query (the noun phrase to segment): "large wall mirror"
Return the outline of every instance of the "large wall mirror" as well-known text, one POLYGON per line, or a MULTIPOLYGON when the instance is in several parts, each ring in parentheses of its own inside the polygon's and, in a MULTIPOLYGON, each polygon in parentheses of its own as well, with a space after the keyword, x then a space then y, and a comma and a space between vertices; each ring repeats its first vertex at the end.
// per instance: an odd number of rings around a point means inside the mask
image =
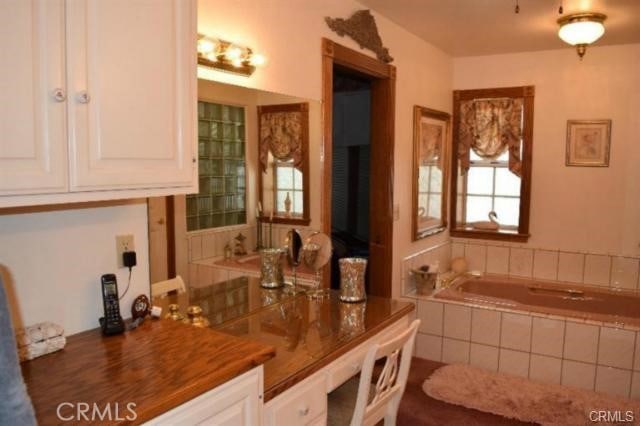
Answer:
POLYGON ((413 195, 412 224, 414 241, 446 230, 447 202, 448 160, 450 129, 451 122, 450 114, 415 105, 414 109, 413 184, 413 195))

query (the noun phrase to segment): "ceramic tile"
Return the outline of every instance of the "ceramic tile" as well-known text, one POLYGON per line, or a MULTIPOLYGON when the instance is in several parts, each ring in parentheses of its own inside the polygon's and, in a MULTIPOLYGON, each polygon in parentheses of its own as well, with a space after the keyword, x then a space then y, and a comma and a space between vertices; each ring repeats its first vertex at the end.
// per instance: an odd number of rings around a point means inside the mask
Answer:
POLYGON ((571 360, 591 363, 595 363, 597 359, 597 354, 599 327, 591 325, 567 322, 566 327, 564 353, 564 357, 571 360))
POLYGON ((596 366, 594 364, 590 364, 566 360, 562 360, 562 373, 561 384, 589 390, 593 390, 595 383, 596 366))
POLYGON ((498 346, 500 337, 500 321, 501 313, 498 311, 493 311, 481 308, 473 308, 472 313, 471 340, 474 342, 490 345, 498 346))
POLYGON ((605 286, 609 286, 610 273, 611 269, 611 259, 609 256, 597 255, 588 255, 585 257, 584 278, 584 283, 594 285, 605 286))
POLYGON ((621 396, 627 399, 630 393, 632 373, 631 371, 602 366, 598 366, 597 369, 595 389, 598 392, 621 396))
POLYGON ((429 335, 418 333, 416 337, 416 351, 415 355, 420 358, 436 361, 440 362, 442 358, 442 337, 429 335))
POLYGON ((189 237, 189 242, 191 251, 190 260, 198 260, 202 258, 202 238, 199 234, 198 236, 194 236, 190 238, 189 237))
POLYGON ((503 373, 515 375, 523 377, 528 377, 529 369, 529 353, 504 349, 500 349, 499 362, 499 371, 503 373))
POLYGON ((189 263, 189 276, 187 277, 187 281, 185 282, 186 286, 190 286, 198 280, 198 265, 193 263, 189 263))
POLYGON ((632 379, 631 396, 630 394, 632 400, 633 399, 640 400, 640 372, 633 372, 632 379))
POLYGON ((553 280, 557 280, 558 258, 558 252, 543 250, 536 250, 534 256, 533 277, 538 279, 553 280))
POLYGON ((486 272, 490 273, 499 274, 507 274, 509 267, 509 247, 487 246, 487 253, 486 272))
POLYGON ((638 275, 640 268, 639 264, 640 260, 631 258, 619 257, 613 258, 611 276, 611 286, 627 289, 636 289, 638 285, 638 275))
POLYGON ((470 352, 470 358, 469 363, 474 366, 494 372, 498 370, 498 366, 499 348, 480 344, 471 343, 470 352))
POLYGON ((465 245, 462 243, 457 242, 453 242, 451 245, 451 258, 463 257, 464 259, 464 253, 465 245))
POLYGON ((471 309, 468 307, 459 305, 445 304, 444 313, 444 323, 443 332, 444 336, 464 340, 470 340, 471 318, 471 309))
POLYGON ((562 321, 544 318, 533 318, 532 337, 532 345, 531 352, 539 354, 560 357, 562 358, 565 327, 565 322, 562 321))
POLYGON ((212 233, 202 234, 202 258, 207 258, 216 256, 216 234, 212 233))
POLYGON ((213 269, 212 278, 212 283, 217 283, 225 281, 227 281, 229 277, 229 271, 225 269, 219 268, 211 268, 213 269))
POLYGON ((531 317, 526 315, 522 315, 506 313, 502 315, 501 335, 500 346, 505 348, 523 351, 530 351, 531 335, 531 317))
POLYGON ((533 268, 533 250, 524 248, 512 248, 510 253, 509 268, 509 274, 511 275, 525 277, 531 277, 533 268))
POLYGON ((473 270, 486 271, 486 261, 487 247, 483 245, 471 244, 467 244, 465 248, 465 253, 464 255, 468 263, 469 270, 473 270))
POLYGON ((598 358, 598 364, 613 367, 628 369, 632 369, 633 363, 635 340, 635 333, 631 331, 627 330, 604 327, 602 327, 600 331, 599 351, 598 358))
POLYGON ((439 302, 435 302, 423 300, 418 300, 418 317, 421 321, 420 328, 420 332, 441 336, 443 332, 443 314, 444 304, 439 302))
POLYGON ((562 363, 561 359, 541 355, 531 354, 529 377, 532 380, 548 383, 560 383, 561 379, 561 367, 562 363))
POLYGON ((584 254, 561 252, 559 254, 558 275, 557 280, 562 281, 580 283, 583 281, 584 258, 584 254))
POLYGON ((454 363, 458 363, 467 364, 469 361, 469 357, 470 343, 458 340, 444 338, 442 348, 442 362, 449 364, 454 363))

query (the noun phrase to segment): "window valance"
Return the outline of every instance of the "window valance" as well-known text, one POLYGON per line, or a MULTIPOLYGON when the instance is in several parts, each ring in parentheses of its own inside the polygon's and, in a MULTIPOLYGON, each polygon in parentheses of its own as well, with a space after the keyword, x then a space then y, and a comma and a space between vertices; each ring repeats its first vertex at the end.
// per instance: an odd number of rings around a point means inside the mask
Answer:
POLYGON ((308 131, 308 103, 299 104, 273 105, 266 107, 259 107, 259 160, 263 172, 267 171, 269 151, 276 160, 286 161, 292 160, 295 168, 302 171, 303 166, 304 140, 308 131))

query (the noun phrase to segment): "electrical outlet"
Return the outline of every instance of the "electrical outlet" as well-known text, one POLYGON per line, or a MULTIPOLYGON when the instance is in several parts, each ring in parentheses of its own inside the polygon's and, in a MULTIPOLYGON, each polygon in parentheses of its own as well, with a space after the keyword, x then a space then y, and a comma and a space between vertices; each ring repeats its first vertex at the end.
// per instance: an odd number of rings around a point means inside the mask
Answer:
POLYGON ((133 234, 128 234, 124 235, 116 235, 116 242, 117 262, 118 268, 124 268, 123 262, 123 258, 122 254, 126 251, 135 251, 134 238, 133 234))

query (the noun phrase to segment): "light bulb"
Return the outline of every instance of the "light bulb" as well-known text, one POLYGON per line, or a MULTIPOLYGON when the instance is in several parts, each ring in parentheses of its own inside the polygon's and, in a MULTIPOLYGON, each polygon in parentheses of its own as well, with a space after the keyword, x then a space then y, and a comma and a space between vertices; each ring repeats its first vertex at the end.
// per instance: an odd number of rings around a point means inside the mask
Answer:
POLYGON ((232 62, 235 60, 240 58, 242 54, 242 50, 238 47, 233 45, 229 45, 226 49, 224 53, 225 58, 230 61, 232 62))
POLYGON ((243 62, 241 58, 236 58, 231 60, 231 64, 235 67, 242 67, 243 62))
POLYGON ((198 40, 197 45, 197 51, 206 56, 208 54, 214 52, 214 51, 216 47, 216 43, 211 40, 204 38, 198 40))
POLYGON ((257 53, 252 53, 249 59, 249 64, 253 66, 258 67, 263 65, 266 63, 266 59, 264 55, 257 53))

